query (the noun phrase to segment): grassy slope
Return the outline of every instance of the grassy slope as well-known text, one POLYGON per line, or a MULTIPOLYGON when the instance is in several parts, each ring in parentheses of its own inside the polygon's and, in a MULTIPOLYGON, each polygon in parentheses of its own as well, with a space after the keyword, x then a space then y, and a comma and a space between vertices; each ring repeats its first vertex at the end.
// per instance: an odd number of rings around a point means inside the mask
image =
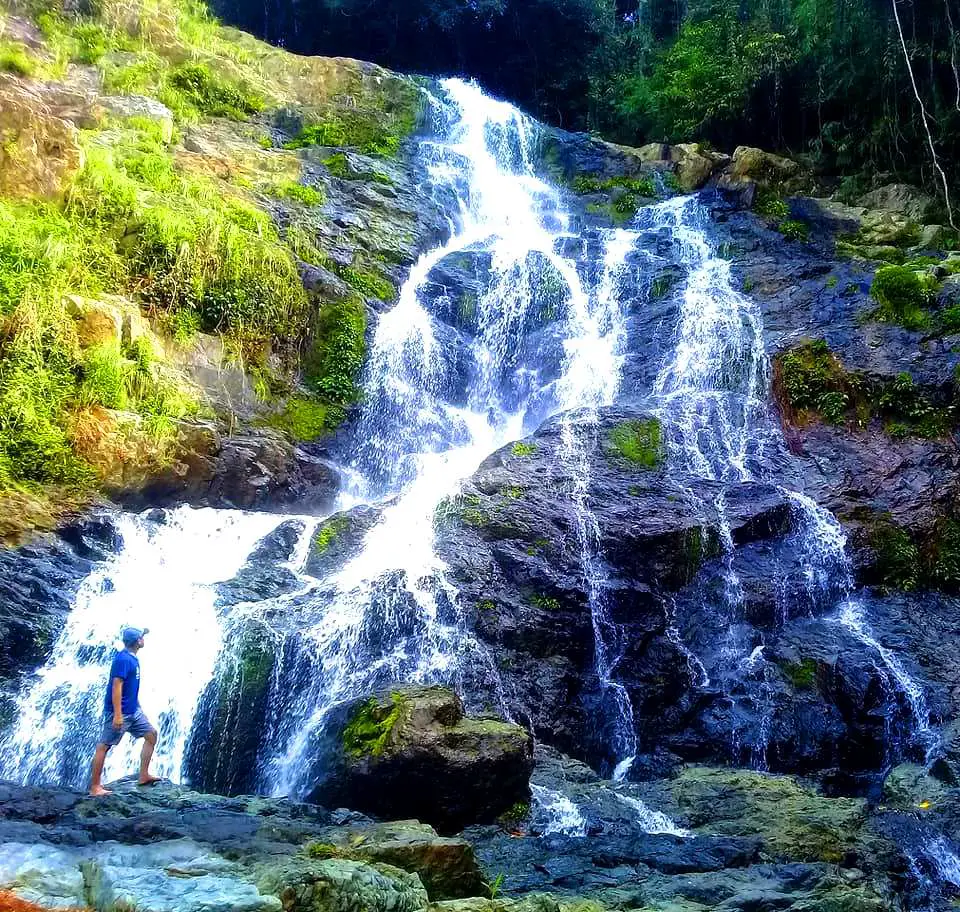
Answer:
MULTIPOLYGON (((89 499, 97 488, 97 451, 108 443, 128 460, 164 461, 175 447, 177 421, 204 409, 201 397, 164 357, 163 348, 144 340, 84 346, 68 307, 71 293, 96 298, 116 293, 134 301, 168 339, 183 341, 199 330, 223 335, 228 350, 248 369, 265 397, 291 393, 301 375, 301 352, 308 352, 306 384, 276 421, 294 436, 314 437, 335 427, 358 394, 356 384, 363 361, 365 321, 362 294, 382 278, 372 271, 356 271, 355 293, 335 301, 311 300, 299 282, 298 259, 324 265, 322 242, 295 214, 312 213, 323 201, 322 189, 302 183, 298 153, 277 147, 270 128, 274 120, 294 114, 301 127, 289 148, 319 144, 350 147, 371 155, 392 156, 415 123, 417 98, 411 84, 385 73, 368 74, 357 62, 295 57, 218 24, 196 0, 104 2, 89 16, 66 17, 50 5, 0 6, 8 14, 0 29, 0 104, 38 85, 73 88, 78 72, 95 72, 103 95, 148 96, 169 108, 174 127, 165 118, 111 115, 96 105, 75 121, 83 165, 51 200, 10 193, 0 199, 0 492, 29 525, 53 524, 61 511, 89 499), (233 121, 235 155, 226 165, 213 157, 183 154, 181 131, 213 118, 233 121), (271 200, 284 200, 293 217, 279 230, 271 217, 271 200), (38 28, 43 43, 20 40, 25 20, 38 28)), ((16 136, 3 135, 7 161, 17 161, 16 136)), ((0 536, 17 532, 17 522, 0 527, 0 536)))

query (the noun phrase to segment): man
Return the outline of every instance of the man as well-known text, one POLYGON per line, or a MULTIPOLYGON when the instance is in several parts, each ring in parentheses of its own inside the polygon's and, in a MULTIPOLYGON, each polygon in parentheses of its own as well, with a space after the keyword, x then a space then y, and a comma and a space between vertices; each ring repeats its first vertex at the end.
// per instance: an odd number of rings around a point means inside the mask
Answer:
POLYGON ((145 644, 144 637, 150 630, 128 627, 122 633, 124 648, 113 659, 105 697, 103 727, 93 760, 90 793, 93 797, 112 794, 100 784, 107 752, 122 739, 124 733, 129 732, 135 739, 144 738, 142 750, 138 783, 142 785, 150 785, 160 780, 149 773, 149 767, 157 741, 157 733, 139 706, 139 694, 140 670, 137 654, 145 644))

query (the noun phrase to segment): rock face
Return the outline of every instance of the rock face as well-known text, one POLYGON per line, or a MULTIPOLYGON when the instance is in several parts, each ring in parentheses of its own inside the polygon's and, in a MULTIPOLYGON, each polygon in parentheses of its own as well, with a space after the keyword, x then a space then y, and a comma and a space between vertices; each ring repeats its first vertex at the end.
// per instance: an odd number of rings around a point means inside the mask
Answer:
POLYGON ((24 677, 41 665, 49 654, 71 608, 76 588, 98 563, 119 550, 122 542, 108 518, 91 517, 62 529, 59 534, 39 536, 28 545, 15 550, 0 548, 0 719, 4 719, 10 707, 9 700, 24 677))
POLYGON ((314 793, 315 800, 328 806, 344 805, 384 817, 415 817, 430 822, 442 832, 457 832, 468 824, 489 822, 515 804, 529 801, 529 779, 533 766, 532 738, 519 726, 497 720, 466 718, 459 698, 443 688, 400 687, 381 697, 374 697, 348 707, 338 734, 339 750, 333 768, 314 793))
POLYGON ((0 195, 14 197, 38 196, 56 198, 62 196, 69 183, 82 166, 83 158, 76 126, 58 115, 41 92, 32 90, 19 81, 5 74, 0 74, 0 190, 0 195))
POLYGON ((431 828, 414 822, 378 825, 358 815, 332 815, 316 808, 262 799, 226 799, 162 785, 145 794, 121 782, 114 798, 94 802, 74 793, 0 785, 0 890, 48 908, 89 908, 101 912, 133 908, 146 912, 280 912, 284 910, 348 909, 425 910, 429 902, 485 893, 485 884, 469 844, 460 839, 440 838, 431 828))

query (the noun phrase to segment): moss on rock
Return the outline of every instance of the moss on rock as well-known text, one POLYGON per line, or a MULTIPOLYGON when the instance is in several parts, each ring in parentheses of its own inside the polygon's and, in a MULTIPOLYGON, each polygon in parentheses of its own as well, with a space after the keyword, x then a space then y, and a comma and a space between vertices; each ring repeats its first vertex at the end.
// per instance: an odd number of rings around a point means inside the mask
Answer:
POLYGON ((664 462, 666 454, 660 421, 655 418, 640 420, 634 420, 623 422, 610 429, 607 438, 614 452, 619 456, 636 466, 646 468, 656 468, 664 462))
POLYGON ((380 757, 387 748, 392 734, 403 717, 408 704, 402 693, 395 692, 391 696, 390 702, 385 705, 379 700, 372 698, 358 707, 351 716, 343 730, 341 737, 344 750, 353 758, 380 757))

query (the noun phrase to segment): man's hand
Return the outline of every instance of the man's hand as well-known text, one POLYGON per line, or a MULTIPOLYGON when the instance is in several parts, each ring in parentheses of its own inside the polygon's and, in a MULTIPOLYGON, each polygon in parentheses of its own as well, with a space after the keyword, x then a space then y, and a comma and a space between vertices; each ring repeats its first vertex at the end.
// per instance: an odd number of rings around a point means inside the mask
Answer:
POLYGON ((113 727, 118 730, 122 729, 124 721, 122 714, 114 714, 113 721, 113 727))

